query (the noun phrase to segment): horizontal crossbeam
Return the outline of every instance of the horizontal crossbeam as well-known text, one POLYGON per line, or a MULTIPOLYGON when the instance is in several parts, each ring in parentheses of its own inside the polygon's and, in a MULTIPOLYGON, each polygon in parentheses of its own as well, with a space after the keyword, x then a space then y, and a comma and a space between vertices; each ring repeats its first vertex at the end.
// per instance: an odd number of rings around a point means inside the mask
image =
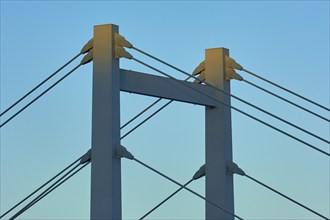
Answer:
POLYGON ((164 77, 134 71, 122 69, 120 69, 120 89, 121 91, 139 94, 168 99, 189 103, 194 104, 206 106, 216 106, 218 103, 214 100, 217 99, 215 90, 207 86, 190 82, 184 81, 178 82, 172 79, 164 77), (214 99, 210 98, 214 96, 214 99))

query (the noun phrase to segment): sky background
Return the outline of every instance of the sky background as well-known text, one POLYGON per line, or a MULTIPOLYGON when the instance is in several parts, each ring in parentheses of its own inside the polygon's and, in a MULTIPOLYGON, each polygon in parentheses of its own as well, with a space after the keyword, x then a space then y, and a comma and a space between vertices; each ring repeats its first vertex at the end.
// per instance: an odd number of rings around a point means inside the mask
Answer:
MULTIPOLYGON (((93 25, 113 23, 119 25, 120 31, 133 45, 190 73, 204 58, 205 48, 227 47, 232 56, 245 68, 324 105, 329 107, 329 1, 119 1, 1 1, 1 91, 1 112, 79 52, 81 48, 93 35, 93 25)), ((91 144, 92 67, 91 63, 80 68, 56 87, 1 129, 0 182, 0 212, 4 212, 87 151, 91 144)), ((234 161, 249 174, 326 216, 330 217, 330 158, 234 111, 232 111, 232 124, 234 161)), ((182 183, 186 182, 204 162, 204 107, 175 102, 126 138, 122 142, 137 158, 167 174, 182 183)), ((123 219, 138 219, 178 187, 132 161, 122 160, 122 173, 123 219)), ((318 217, 241 176, 235 176, 235 213, 246 219, 319 219, 318 217)), ((89 219, 90 175, 89 166, 22 215, 19 219, 89 219)), ((329 123, 282 102, 242 82, 232 81, 232 93, 329 140, 329 123)), ((151 215, 149 219, 204 219, 204 201, 187 192, 182 191, 151 215)), ((154 98, 121 93, 121 124, 123 124, 155 100, 154 98)), ((289 127, 232 99, 233 105, 329 152, 329 145, 289 127)), ((245 78, 327 117, 329 113, 276 89, 244 73, 239 73, 245 78)), ((157 63, 134 51, 129 51, 136 57, 180 79, 185 79, 184 75, 157 63)), ((136 70, 154 74, 154 72, 133 61, 121 60, 121 68, 136 70)), ((189 187, 204 195, 204 178, 192 183, 189 187)), ((76 65, 79 59, 58 75, 57 79, 76 65)), ((20 108, 23 104, 2 118, 2 122, 20 108)), ((47 84, 32 97, 34 97, 51 84, 47 84)), ((138 122, 122 131, 123 135, 138 122)))

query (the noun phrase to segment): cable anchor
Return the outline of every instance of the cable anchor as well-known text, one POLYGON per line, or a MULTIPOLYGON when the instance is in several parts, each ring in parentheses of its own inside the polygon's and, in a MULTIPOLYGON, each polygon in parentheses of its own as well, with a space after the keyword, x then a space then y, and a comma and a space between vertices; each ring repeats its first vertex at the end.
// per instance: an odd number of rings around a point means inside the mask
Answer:
POLYGON ((194 81, 194 83, 201 84, 204 80, 205 82, 205 60, 201 62, 195 69, 192 74, 193 77, 197 77, 195 76, 199 75, 194 81))
POLYGON ((82 54, 84 54, 91 50, 93 47, 93 38, 89 40, 83 47, 80 52, 82 54))
POLYGON ((134 159, 134 157, 124 146, 120 145, 118 145, 116 151, 116 157, 119 159, 124 158, 132 160, 134 159))
POLYGON ((93 49, 90 49, 88 53, 84 56, 80 63, 82 65, 84 65, 92 61, 93 59, 93 49))
POLYGON ((236 174, 243 176, 245 176, 245 172, 239 167, 238 166, 237 164, 231 161, 228 161, 227 164, 227 173, 231 175, 236 174))
POLYGON ((134 46, 129 42, 122 36, 116 33, 115 34, 115 58, 124 58, 131 59, 134 57, 131 54, 126 51, 124 47, 131 48, 134 46))
POLYGON ((243 67, 237 63, 234 59, 229 57, 230 56, 225 56, 226 64, 226 69, 225 73, 226 79, 227 80, 235 79, 241 81, 243 80, 243 77, 236 73, 235 69, 238 70, 243 70, 243 67))
POLYGON ((205 164, 201 166, 198 171, 197 170, 193 177, 193 180, 196 180, 204 176, 205 176, 205 164))
POLYGON ((84 164, 91 161, 91 149, 89 149, 81 158, 79 163, 82 164, 84 164))

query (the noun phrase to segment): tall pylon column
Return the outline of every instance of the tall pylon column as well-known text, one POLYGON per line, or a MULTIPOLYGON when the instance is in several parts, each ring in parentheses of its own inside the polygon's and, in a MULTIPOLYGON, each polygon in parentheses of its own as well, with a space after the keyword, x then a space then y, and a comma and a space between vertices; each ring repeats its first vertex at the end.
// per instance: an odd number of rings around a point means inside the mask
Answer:
POLYGON ((118 32, 118 26, 109 24, 111 25, 100 25, 94 27, 93 50, 93 92, 92 115, 92 142, 91 165, 91 220, 101 220, 122 219, 121 206, 121 161, 116 156, 116 149, 120 142, 120 80, 119 59, 114 57, 115 45, 115 38, 114 34, 118 32))
MULTIPOLYGON (((227 162, 232 160, 232 140, 231 117, 231 109, 219 103, 214 107, 206 107, 205 130, 206 154, 206 185, 206 198, 231 213, 234 213, 234 201, 233 176, 227 173, 227 162)), ((226 69, 225 65, 226 61, 226 56, 229 56, 229 50, 224 48, 217 48, 213 49, 207 49, 205 56, 205 81, 230 94, 230 81, 226 79, 225 75, 226 69)), ((234 217, 213 206, 212 204, 206 203, 205 214, 207 219, 219 219, 233 220, 234 217)), ((230 105, 230 97, 217 90, 217 98, 222 102, 230 105)))

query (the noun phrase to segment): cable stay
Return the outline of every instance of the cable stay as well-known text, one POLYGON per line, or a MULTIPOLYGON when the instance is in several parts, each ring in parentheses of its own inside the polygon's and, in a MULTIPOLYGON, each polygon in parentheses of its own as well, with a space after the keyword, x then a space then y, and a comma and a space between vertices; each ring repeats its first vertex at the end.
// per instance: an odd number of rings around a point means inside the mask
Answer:
POLYGON ((324 106, 316 102, 301 95, 300 95, 297 93, 283 87, 275 83, 252 72, 243 68, 242 67, 242 71, 243 71, 249 74, 266 82, 283 90, 302 99, 319 107, 325 110, 330 112, 330 108, 324 106))
POLYGON ((7 211, 3 214, 0 217, 0 219, 7 215, 10 212, 20 205, 32 196, 43 188, 51 182, 62 174, 67 170, 73 166, 75 164, 82 158, 80 157, 65 168, 42 185, 37 189, 23 199, 7 211))
POLYGON ((144 219, 146 217, 158 208, 175 195, 190 184, 192 182, 204 176, 205 176, 205 165, 203 165, 194 175, 191 179, 174 192, 170 195, 167 197, 153 208, 140 218, 138 219, 140 220, 144 219))
POLYGON ((290 104, 307 112, 315 116, 328 122, 330 122, 330 120, 316 113, 293 102, 278 95, 272 92, 257 85, 245 79, 242 79, 242 81, 255 87, 262 91, 263 91, 272 95, 290 104))
MULTIPOLYGON (((160 70, 149 65, 133 57, 131 59, 155 71, 165 76, 170 78, 179 83, 189 88, 194 90, 199 93, 204 95, 214 100, 219 103, 223 104, 225 106, 235 110, 240 113, 245 115, 279 132, 303 144, 326 155, 330 157, 330 154, 327 152, 318 148, 315 146, 306 142, 301 139, 294 136, 270 124, 258 118, 235 107, 231 105, 229 105, 217 99, 190 86, 186 84, 166 73, 161 71, 160 70)), ((198 80, 200 80, 193 76, 191 77, 194 78, 198 80)), ((219 88, 213 87, 217 89, 219 88)))
POLYGON ((0 129, 2 127, 10 121, 27 108, 37 100, 49 91, 59 83, 67 77, 81 66, 85 64, 86 64, 92 60, 92 50, 90 50, 86 56, 85 54, 85 56, 78 65, 71 70, 57 81, 54 83, 43 92, 40 94, 35 98, 18 111, 8 119, 0 125, 0 129))
POLYGON ((59 72, 81 55, 87 53, 93 46, 93 41, 92 39, 88 41, 77 55, 76 55, 66 63, 49 76, 36 86, 19 99, 9 107, 1 113, 0 112, 0 117, 4 115, 7 112, 18 104, 28 96, 45 83, 53 77, 59 72))
MULTIPOLYGON (((238 100, 264 113, 293 127, 322 141, 330 145, 330 141, 327 140, 307 130, 288 121, 257 106, 234 95, 224 91, 204 81, 203 82, 204 84, 210 87, 238 100)), ((186 75, 190 78, 194 78, 196 82, 201 82, 201 79, 195 77, 186 72, 170 64, 155 57, 150 54, 143 51, 133 46, 132 48, 143 54, 172 68, 186 75)), ((330 120, 323 118, 324 119, 330 122, 330 120)), ((140 63, 144 65, 146 64, 144 63, 140 63)), ((244 80, 243 78, 239 80, 244 80)), ((153 69, 154 70, 158 72, 157 70, 153 69)), ((132 58, 133 60, 136 58, 132 58)), ((161 74, 165 75, 162 73, 161 73, 161 74)))
POLYGON ((184 184, 178 189, 170 195, 167 197, 162 201, 154 207, 140 218, 139 219, 139 220, 143 220, 144 219, 154 211, 162 205, 171 198, 179 192, 190 184, 193 180, 192 178, 191 180, 190 180, 184 184))
POLYGON ((312 209, 304 205, 288 196, 269 186, 256 179, 245 173, 242 169, 238 167, 238 165, 232 162, 231 162, 227 164, 227 169, 229 173, 233 174, 237 174, 241 176, 244 176, 260 185, 261 185, 269 190, 270 190, 281 196, 286 199, 298 205, 306 210, 313 213, 313 214, 317 215, 322 218, 326 220, 328 220, 330 219, 324 216, 312 209))
POLYGON ((200 198, 226 213, 241 220, 243 220, 242 218, 233 213, 229 212, 223 208, 218 205, 207 199, 203 196, 190 189, 183 185, 178 182, 170 177, 155 169, 138 159, 133 156, 125 147, 121 146, 117 149, 117 156, 121 158, 125 158, 131 160, 133 160, 143 166, 150 170, 167 179, 172 182, 181 187, 200 198))
MULTIPOLYGON (((90 163, 90 151, 88 151, 88 152, 75 161, 76 163, 79 159, 81 161, 77 164, 51 185, 42 192, 30 202, 26 205, 10 218, 9 219, 9 220, 13 220, 15 219, 38 202, 65 182, 80 171, 90 163), (80 167, 80 168, 77 167, 81 166, 80 167)), ((63 172, 68 169, 72 164, 63 170, 63 172)), ((52 180, 55 178, 53 176, 52 180)))
POLYGON ((9 107, 1 113, 0 112, 0 117, 4 115, 6 113, 11 109, 21 102, 23 100, 32 93, 46 82, 56 75, 59 72, 72 62, 82 54, 80 53, 78 53, 78 54, 71 59, 71 60, 66 63, 53 73, 36 86, 19 99, 9 107))

